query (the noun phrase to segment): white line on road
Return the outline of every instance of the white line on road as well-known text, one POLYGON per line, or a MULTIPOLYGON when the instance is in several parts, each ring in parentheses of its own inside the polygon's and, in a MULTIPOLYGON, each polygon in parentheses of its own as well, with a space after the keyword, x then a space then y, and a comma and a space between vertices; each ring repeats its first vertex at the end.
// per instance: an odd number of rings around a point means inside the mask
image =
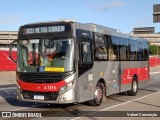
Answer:
POLYGON ((8 90, 12 89, 16 89, 16 87, 6 87, 4 88, 0 88, 0 90, 7 90, 8 88, 8 90))
POLYGON ((139 98, 131 100, 132 101, 129 101, 119 104, 109 107, 96 111, 89 114, 84 115, 80 117, 76 117, 72 119, 69 120, 76 120, 80 118, 85 117, 89 115, 94 114, 98 112, 108 110, 113 108, 118 107, 122 105, 126 104, 139 100, 147 97, 150 96, 160 93, 160 91, 153 93, 139 98))
POLYGON ((155 74, 160 73, 160 71, 156 72, 150 72, 150 74, 155 74))
POLYGON ((150 96, 160 93, 160 91, 147 95, 143 96, 139 98, 131 100, 132 101, 129 101, 116 105, 109 107, 101 110, 99 111, 104 111, 112 108, 126 104, 139 100, 147 97, 150 96))

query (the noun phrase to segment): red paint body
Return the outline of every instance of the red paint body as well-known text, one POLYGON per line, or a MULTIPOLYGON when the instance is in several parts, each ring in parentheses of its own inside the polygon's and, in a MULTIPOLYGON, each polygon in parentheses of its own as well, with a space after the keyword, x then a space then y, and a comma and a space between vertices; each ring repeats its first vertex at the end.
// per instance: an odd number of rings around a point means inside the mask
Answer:
POLYGON ((122 80, 122 84, 131 84, 133 76, 136 74, 138 76, 138 80, 140 81, 144 80, 148 80, 149 78, 149 76, 148 71, 149 73, 148 67, 145 67, 141 68, 136 68, 124 69, 124 71, 121 78, 122 80))
POLYGON ((34 83, 28 83, 21 81, 23 80, 18 80, 18 84, 19 84, 22 90, 30 91, 37 92, 58 92, 62 86, 63 86, 67 83, 63 80, 57 83, 52 83, 48 84, 46 83, 42 84, 34 83))

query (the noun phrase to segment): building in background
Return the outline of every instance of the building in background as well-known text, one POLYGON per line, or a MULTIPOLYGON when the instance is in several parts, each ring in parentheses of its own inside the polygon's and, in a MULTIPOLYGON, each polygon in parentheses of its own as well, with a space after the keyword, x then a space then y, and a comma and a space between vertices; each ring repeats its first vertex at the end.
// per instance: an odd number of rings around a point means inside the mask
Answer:
POLYGON ((160 33, 155 33, 155 28, 153 27, 141 27, 139 28, 134 28, 132 33, 130 34, 133 36, 144 38, 148 40, 151 44, 160 45, 160 33))
MULTIPOLYGON (((8 48, 8 46, 10 43, 11 42, 16 39, 17 39, 18 32, 16 31, 0 31, 0 50, 7 50, 8 48)), ((15 44, 15 46, 16 46, 16 45, 15 44)))

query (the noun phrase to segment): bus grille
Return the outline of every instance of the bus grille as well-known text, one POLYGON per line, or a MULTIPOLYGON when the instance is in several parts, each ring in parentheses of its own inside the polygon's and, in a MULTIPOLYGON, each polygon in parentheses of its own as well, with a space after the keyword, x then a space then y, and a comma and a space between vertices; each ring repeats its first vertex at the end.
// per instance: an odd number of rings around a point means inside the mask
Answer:
POLYGON ((30 74, 24 75, 20 74, 19 76, 18 74, 19 79, 23 81, 23 82, 32 83, 37 83, 41 84, 46 83, 56 83, 61 81, 64 79, 60 76, 62 75, 52 74, 38 74, 40 75, 36 74, 32 74, 34 75, 30 74))
POLYGON ((42 93, 37 92, 25 91, 23 89, 22 94, 24 99, 34 99, 34 95, 39 95, 44 96, 44 100, 56 100, 58 96, 58 92, 54 92, 50 93, 52 92, 42 93))

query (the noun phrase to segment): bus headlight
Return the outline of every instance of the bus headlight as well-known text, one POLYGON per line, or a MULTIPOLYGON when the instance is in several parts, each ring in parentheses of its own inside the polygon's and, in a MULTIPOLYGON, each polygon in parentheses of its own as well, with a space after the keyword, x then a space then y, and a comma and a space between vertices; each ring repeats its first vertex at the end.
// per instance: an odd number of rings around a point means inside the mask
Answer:
POLYGON ((67 84, 60 88, 59 94, 60 93, 61 94, 65 92, 71 88, 74 84, 74 80, 71 81, 67 83, 67 84))

